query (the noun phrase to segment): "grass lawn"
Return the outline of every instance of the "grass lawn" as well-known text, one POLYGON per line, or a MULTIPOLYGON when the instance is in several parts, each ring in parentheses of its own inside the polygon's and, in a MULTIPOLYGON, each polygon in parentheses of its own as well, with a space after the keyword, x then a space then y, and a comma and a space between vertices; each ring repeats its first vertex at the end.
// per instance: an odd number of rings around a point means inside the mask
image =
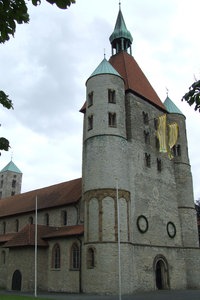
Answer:
POLYGON ((30 296, 26 296, 12 295, 5 295, 1 294, 0 297, 1 300, 45 300, 45 298, 42 298, 30 296))

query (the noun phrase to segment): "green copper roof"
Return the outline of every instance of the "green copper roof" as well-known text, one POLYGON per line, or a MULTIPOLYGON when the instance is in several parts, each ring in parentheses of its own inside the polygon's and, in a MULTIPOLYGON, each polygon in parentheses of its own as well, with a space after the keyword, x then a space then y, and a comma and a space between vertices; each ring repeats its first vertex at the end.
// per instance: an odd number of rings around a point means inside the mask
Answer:
POLYGON ((110 37, 110 42, 112 43, 114 40, 122 38, 128 39, 130 42, 131 44, 133 40, 131 33, 127 30, 125 22, 120 8, 118 15, 116 23, 114 30, 114 31, 110 37))
POLYGON ((168 112, 171 113, 182 114, 183 116, 183 114, 179 109, 167 95, 166 101, 165 99, 164 104, 168 112))
POLYGON ((89 78, 97 75, 104 74, 110 74, 122 77, 120 75, 114 68, 106 59, 105 57, 102 61, 94 71, 89 78))
POLYGON ((18 173, 22 173, 18 168, 13 162, 14 161, 10 161, 0 172, 10 171, 13 172, 18 173))

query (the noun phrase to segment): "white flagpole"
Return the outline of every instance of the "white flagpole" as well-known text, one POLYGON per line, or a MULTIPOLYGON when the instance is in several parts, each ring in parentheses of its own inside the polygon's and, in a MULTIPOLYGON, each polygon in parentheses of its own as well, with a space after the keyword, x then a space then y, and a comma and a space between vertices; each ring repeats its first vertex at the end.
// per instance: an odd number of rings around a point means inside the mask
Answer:
POLYGON ((37 222, 38 224, 37 217, 37 196, 36 194, 35 207, 35 285, 34 294, 36 298, 37 296, 37 222))
POLYGON ((118 266, 119 280, 118 278, 119 282, 119 300, 121 300, 121 254, 120 239, 121 241, 120 232, 120 213, 119 204, 118 187, 118 180, 116 177, 116 191, 117 207, 117 212, 118 234, 118 266))

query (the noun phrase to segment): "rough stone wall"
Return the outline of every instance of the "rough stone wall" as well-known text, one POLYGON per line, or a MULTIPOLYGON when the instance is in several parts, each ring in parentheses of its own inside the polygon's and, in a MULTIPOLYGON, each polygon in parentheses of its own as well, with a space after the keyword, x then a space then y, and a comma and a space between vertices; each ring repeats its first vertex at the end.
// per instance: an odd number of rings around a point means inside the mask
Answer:
MULTIPOLYGON (((59 227, 64 226, 63 221, 62 212, 65 211, 67 212, 67 225, 69 226, 78 224, 79 220, 78 219, 78 208, 72 205, 68 206, 50 209, 42 210, 38 210, 38 224, 42 225, 46 225, 46 217, 45 217, 48 212, 49 216, 49 226, 57 226, 59 227)), ((35 212, 31 212, 33 213, 28 213, 15 216, 10 216, 3 218, 1 218, 0 223, 0 234, 3 234, 3 224, 5 221, 6 225, 6 233, 11 233, 16 232, 16 220, 20 221, 19 222, 19 230, 20 230, 25 226, 30 223, 30 218, 33 218, 33 223, 35 223, 35 212)))
MULTIPOLYGON (((35 256, 34 247, 23 247, 25 248, 19 247, 21 248, 14 248, 10 249, 9 254, 8 260, 6 265, 8 270, 7 275, 7 284, 6 288, 11 291, 12 287, 12 279, 13 273, 17 270, 21 271, 22 277, 22 284, 21 291, 34 291, 34 276, 35 256)), ((46 249, 40 249, 38 252, 38 288, 42 290, 47 289, 47 254, 46 249)))
POLYGON ((74 270, 72 269, 71 260, 71 248, 74 242, 75 243, 80 246, 80 240, 75 238, 73 239, 57 239, 50 241, 49 240, 48 262, 48 291, 61 292, 78 293, 80 288, 80 270, 74 270), (57 269, 52 268, 52 252, 53 246, 57 243, 58 243, 60 247, 61 251, 61 268, 57 269))

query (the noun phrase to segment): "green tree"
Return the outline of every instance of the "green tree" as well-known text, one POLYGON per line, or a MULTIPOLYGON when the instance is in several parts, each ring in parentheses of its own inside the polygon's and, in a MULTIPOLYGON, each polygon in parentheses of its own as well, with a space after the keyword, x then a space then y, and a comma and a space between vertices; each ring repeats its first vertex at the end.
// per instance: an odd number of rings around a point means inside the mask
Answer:
MULTIPOLYGON (((10 39, 10 36, 14 36, 16 29, 16 25, 19 24, 28 23, 30 19, 29 17, 27 5, 24 0, 0 0, 0 43, 4 43, 10 39)), ((53 5, 56 4, 59 8, 63 9, 67 9, 72 3, 75 3, 75 0, 45 0, 53 5)), ((4 91, 0 90, 0 102, 5 108, 9 109, 13 108, 12 102, 9 97, 4 91)), ((8 140, 2 137, 0 139, 0 150, 8 151, 10 146, 8 140)), ((41 0, 31 0, 32 4, 36 6, 41 3, 41 0)))
MULTIPOLYGON (((16 24, 28 23, 29 21, 29 17, 27 5, 25 1, 26 0, 0 0, 0 43, 4 43, 4 42, 9 40, 11 35, 14 36, 14 34, 16 30, 16 24)), ((67 9, 72 3, 75 3, 75 0, 45 0, 48 2, 53 5, 54 4, 56 4, 59 8, 63 9, 67 9)), ((37 6, 37 5, 41 3, 41 0, 31 0, 33 5, 37 6)))
MULTIPOLYGON (((8 108, 6 109, 10 109, 12 108, 13 110, 13 105, 11 100, 7 97, 10 97, 4 93, 4 92, 0 90, 0 104, 4 106, 2 107, 8 108)), ((10 146, 9 143, 9 142, 6 138, 0 137, 0 150, 3 150, 8 151, 10 146)))
POLYGON ((195 105, 194 109, 195 109, 196 112, 198 109, 200 113, 200 80, 197 80, 199 81, 195 81, 189 88, 189 91, 183 96, 182 101, 185 100, 190 106, 195 105))

